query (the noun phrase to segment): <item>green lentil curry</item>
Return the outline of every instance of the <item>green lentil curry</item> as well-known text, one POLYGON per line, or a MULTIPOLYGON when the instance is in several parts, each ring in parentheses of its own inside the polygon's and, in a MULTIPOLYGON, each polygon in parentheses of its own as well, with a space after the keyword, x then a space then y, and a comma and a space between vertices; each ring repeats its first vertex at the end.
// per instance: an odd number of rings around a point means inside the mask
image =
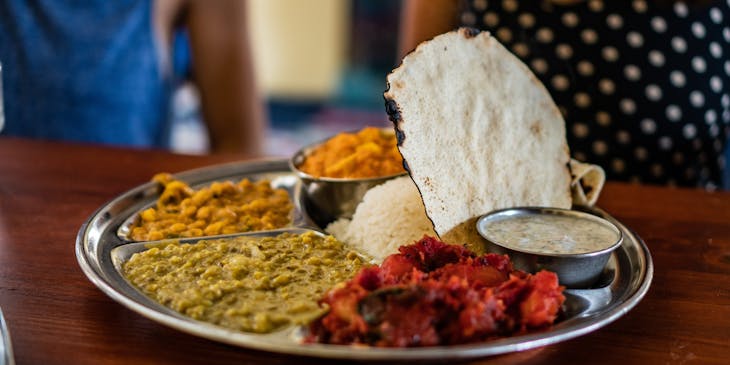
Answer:
POLYGON ((317 302, 325 292, 336 284, 350 279, 366 262, 362 257, 331 236, 324 237, 310 232, 299 235, 285 233, 275 237, 238 237, 230 239, 203 240, 193 244, 171 243, 135 254, 123 266, 124 274, 130 282, 158 302, 195 319, 242 331, 261 333, 271 332, 289 325, 303 325, 320 316, 326 309, 320 307, 317 302))

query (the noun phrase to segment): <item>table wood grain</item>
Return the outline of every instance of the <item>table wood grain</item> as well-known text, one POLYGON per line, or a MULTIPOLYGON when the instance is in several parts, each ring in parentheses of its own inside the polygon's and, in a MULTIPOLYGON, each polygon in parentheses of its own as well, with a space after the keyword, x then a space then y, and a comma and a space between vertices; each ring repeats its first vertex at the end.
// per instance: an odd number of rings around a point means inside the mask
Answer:
MULTIPOLYGON (((308 363, 339 364, 344 362, 295 357, 234 347, 191 336, 168 328, 146 319, 111 300, 87 280, 77 264, 74 252, 75 239, 80 226, 96 209, 123 192, 147 181, 158 171, 176 172, 208 165, 239 160, 240 156, 185 156, 165 152, 34 141, 0 137, 0 302, 12 336, 17 364, 289 364, 308 363)), ((655 263, 654 281, 646 297, 628 314, 598 331, 569 341, 529 351, 470 361, 482 364, 728 364, 730 351, 730 193, 616 183, 608 183, 597 204, 636 232, 648 245, 655 263)))

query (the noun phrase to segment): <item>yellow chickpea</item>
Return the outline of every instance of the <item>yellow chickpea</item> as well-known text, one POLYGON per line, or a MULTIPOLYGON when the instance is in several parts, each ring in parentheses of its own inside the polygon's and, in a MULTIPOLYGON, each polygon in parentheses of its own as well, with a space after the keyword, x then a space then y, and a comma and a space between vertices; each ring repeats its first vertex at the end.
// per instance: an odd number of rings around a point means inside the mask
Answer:
POLYGON ((164 185, 168 183, 173 180, 172 176, 168 173, 159 173, 153 176, 152 181, 164 185))
POLYGON ((134 239, 138 239, 135 237, 143 237, 146 235, 147 231, 145 228, 141 227, 133 227, 130 232, 130 236, 134 239))
POLYGON ((185 230, 186 229, 186 225, 178 222, 171 225, 168 230, 172 233, 179 233, 185 230))
POLYGON ((203 235, 203 230, 199 228, 192 228, 187 231, 187 236, 190 237, 198 237, 203 235))
POLYGON ((204 233, 207 235, 216 235, 220 233, 221 229, 223 226, 223 222, 216 222, 209 225, 204 229, 204 233))
POLYGON ((214 212, 213 217, 216 220, 235 221, 236 217, 236 213, 231 210, 232 209, 226 208, 220 208, 214 212))
POLYGON ((206 226, 207 226, 207 222, 204 220, 197 220, 195 221, 188 226, 191 228, 201 228, 201 229, 206 226))
POLYGON ((184 217, 191 217, 195 215, 197 208, 193 206, 183 207, 180 214, 184 217))
POLYGON ((210 214, 211 208, 206 206, 203 206, 198 209, 196 213, 196 218, 199 219, 206 219, 210 217, 210 214))
POLYGON ((153 208, 149 208, 145 210, 140 215, 142 220, 149 222, 156 220, 157 218, 156 210, 153 208))
POLYGON ((184 183, 180 181, 172 181, 166 185, 163 192, 158 200, 158 205, 161 204, 163 205, 182 201, 185 197, 189 196, 193 193, 192 189, 184 183))
POLYGON ((221 229, 221 233, 224 234, 230 234, 237 233, 239 230, 236 226, 232 225, 226 225, 221 229))
POLYGON ((200 190, 194 193, 191 199, 192 199, 192 203, 198 206, 203 206, 206 201, 210 199, 213 195, 211 191, 206 189, 207 190, 200 190))
POLYGON ((160 240, 164 238, 163 233, 160 231, 151 231, 153 232, 149 232, 147 236, 147 239, 152 241, 156 240, 160 240))
POLYGON ((215 182, 211 184, 210 189, 214 195, 221 195, 226 194, 235 193, 236 189, 231 181, 225 181, 221 182, 215 182))

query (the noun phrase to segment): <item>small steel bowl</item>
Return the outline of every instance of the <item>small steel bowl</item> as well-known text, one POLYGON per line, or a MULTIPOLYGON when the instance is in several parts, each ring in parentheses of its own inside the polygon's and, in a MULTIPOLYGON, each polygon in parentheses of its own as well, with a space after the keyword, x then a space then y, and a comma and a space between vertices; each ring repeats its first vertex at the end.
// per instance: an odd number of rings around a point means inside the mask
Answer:
MULTIPOLYGON (((487 242, 487 251, 509 255, 516 269, 534 273, 543 269, 554 272, 558 275, 560 284, 570 288, 589 288, 596 282, 601 275, 612 253, 623 241, 623 234, 617 226, 607 220, 588 213, 572 210, 554 208, 532 207, 518 207, 495 211, 479 218, 477 222, 477 229, 479 233, 487 242), (594 240, 602 233, 606 236, 603 241, 598 243, 599 248, 587 251, 583 249, 580 253, 562 252, 557 249, 552 252, 515 246, 519 244, 508 243, 495 237, 498 233, 497 222, 519 218, 523 223, 535 219, 551 219, 551 217, 566 224, 563 228, 558 229, 558 232, 566 232, 577 227, 591 225, 590 234, 594 240), (600 233, 596 230, 605 230, 600 233)), ((587 239, 579 242, 573 241, 570 243, 588 243, 587 239)), ((539 234, 541 228, 536 228, 535 234, 539 234)), ((528 241, 519 241, 523 243, 528 241)))
MULTIPOLYGON (((300 199, 310 218, 317 224, 322 227, 339 218, 351 218, 357 206, 361 202, 364 195, 369 189, 391 179, 408 175, 406 172, 385 176, 369 178, 341 178, 315 177, 306 173, 298 168, 312 151, 331 138, 323 140, 304 147, 295 153, 289 161, 290 169, 295 172, 302 182, 302 193, 300 199)), ((381 130, 394 134, 393 128, 384 128, 381 130)))

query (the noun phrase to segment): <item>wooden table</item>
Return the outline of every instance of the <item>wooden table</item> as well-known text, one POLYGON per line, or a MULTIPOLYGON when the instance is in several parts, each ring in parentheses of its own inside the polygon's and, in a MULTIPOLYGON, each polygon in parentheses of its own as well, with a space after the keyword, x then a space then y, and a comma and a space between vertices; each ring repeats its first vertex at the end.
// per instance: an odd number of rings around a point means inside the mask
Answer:
MULTIPOLYGON (((17 364, 258 364, 263 363, 290 364, 306 362, 343 363, 339 361, 312 360, 233 347, 184 334, 150 321, 111 300, 86 279, 77 264, 74 252, 75 238, 81 224, 99 207, 117 195, 148 180, 153 174, 162 171, 175 172, 211 164, 233 161, 235 156, 184 156, 161 152, 30 141, 0 137, 0 302, 12 336, 17 364)), ((591 334, 540 349, 474 361, 486 364, 563 364, 582 363, 609 364, 727 364, 730 360, 730 193, 710 193, 694 190, 611 183, 606 186, 598 205, 638 233, 647 243, 655 264, 654 280, 650 291, 639 305, 619 320, 591 334)))

